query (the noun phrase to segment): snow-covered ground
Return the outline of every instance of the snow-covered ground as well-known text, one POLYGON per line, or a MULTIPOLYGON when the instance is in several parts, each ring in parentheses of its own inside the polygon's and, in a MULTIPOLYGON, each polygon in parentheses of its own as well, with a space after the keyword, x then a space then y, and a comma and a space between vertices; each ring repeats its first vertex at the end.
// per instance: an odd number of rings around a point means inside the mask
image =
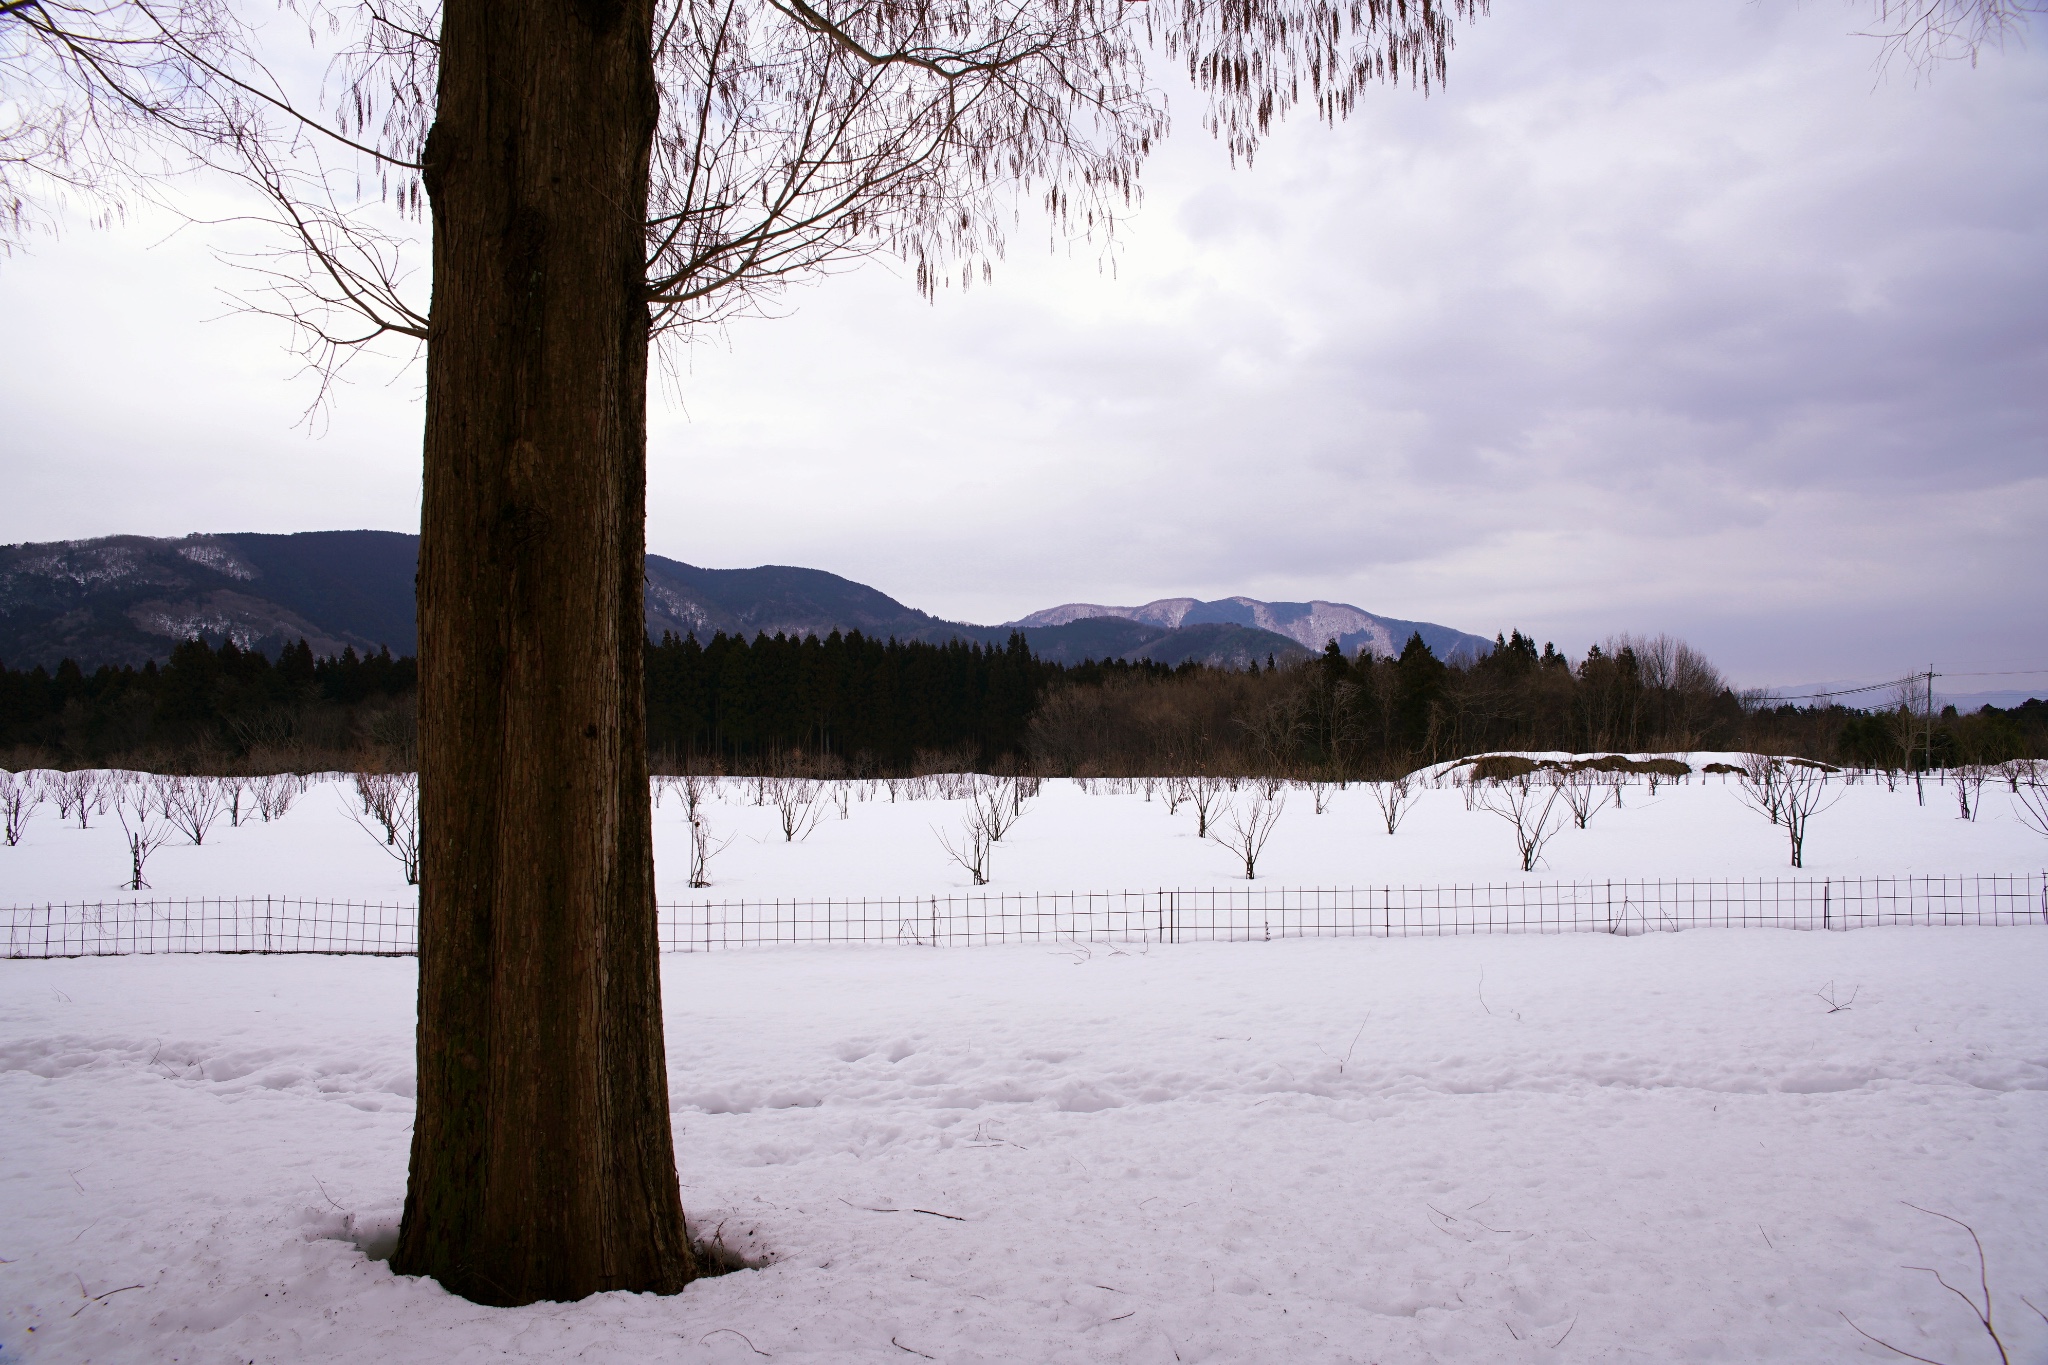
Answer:
MULTIPOLYGON (((1961 1363, 1995 1358, 1967 1309, 1918 1265, 1974 1292, 1978 1264, 1965 1232, 1908 1204, 1963 1218, 1983 1237, 1999 1324, 2015 1362, 2048 1359, 2048 1330, 2019 1297, 2048 1308, 2048 929, 2021 927, 1269 943, 1109 949, 784 948, 665 958, 669 1063, 685 1201, 695 1225, 772 1261, 662 1299, 621 1294, 503 1311, 469 1305, 364 1255, 388 1245, 402 1193, 412 1092, 412 962, 380 959, 177 957, 0 962, 0 1360, 60 1362, 976 1362, 1824 1362, 1898 1359, 1858 1336, 1848 1321, 1919 1356, 1961 1363)), ((847 834, 889 827, 884 812, 858 809, 847 834)), ((1902 830, 1923 828, 1909 798, 1888 798, 1902 830)), ((1679 793, 1642 817, 1724 793, 1679 793)), ((1201 854, 1162 832, 1158 856, 1201 854)))
MULTIPOLYGON (((1965 1231, 1911 1205, 1965 1219, 1984 1239, 2000 1328, 2014 1360, 2048 1360, 2048 1269, 2048 926, 1204 944, 765 949, 665 957, 669 1062, 685 1202, 697 1227, 767 1262, 664 1300, 622 1295, 514 1310, 483 1309, 388 1273, 411 1120, 414 963, 364 958, 138 957, 0 964, 0 1361, 554 1361, 1101 1362, 1846 1361, 1896 1359, 1849 1324, 1934 1361, 1991 1359, 1983 1329, 1922 1266, 1973 1288, 1976 1256, 1965 1231)), ((717 837, 733 836, 700 897, 891 896, 967 889, 932 830, 956 827, 965 803, 862 787, 794 843, 742 782, 728 781, 705 808, 717 837)), ((1241 865, 1161 798, 1050 781, 996 849, 992 892, 1242 886, 1241 865)), ((1297 789, 1258 869, 1266 887, 1521 881, 1511 830, 1452 787, 1424 791, 1393 837, 1362 787, 1315 808, 1297 789)), ((410 901, 397 864, 349 818, 350 786, 324 783, 285 815, 164 847, 147 864, 156 897, 262 895, 410 901)), ((1717 777, 1643 786, 1550 843, 1539 879, 1785 876, 1785 836, 1717 777)), ((1804 876, 2038 871, 2048 847, 1988 784, 1977 821, 1958 820, 1953 790, 1860 783, 1812 821, 1804 876)), ((127 854, 111 815, 82 831, 45 807, 0 859, 0 904, 119 898, 127 854)), ((673 793, 655 815, 663 899, 684 899, 689 834, 673 793)))
MULTIPOLYGON (((948 859, 934 830, 956 834, 966 803, 848 783, 845 819, 830 799, 809 837, 786 842, 771 806, 753 804, 751 783, 727 778, 705 808, 715 839, 732 841, 710 864, 711 889, 693 894, 688 887, 689 834, 678 796, 669 793, 654 814, 661 899, 900 896, 968 889, 969 875, 948 859)), ((1053 779, 994 850, 990 891, 1070 891, 1243 886, 1242 865, 1219 842, 1197 838, 1192 808, 1169 815, 1165 799, 1053 779)), ((1513 832, 1499 816, 1468 808, 1463 791, 1450 787, 1419 791, 1397 834, 1389 836, 1366 787, 1334 793, 1322 815, 1305 789, 1288 791, 1284 813, 1258 866, 1260 885, 1290 887, 1522 881, 1513 832)), ((176 839, 149 858, 146 875, 157 897, 275 895, 373 901, 410 901, 400 866, 347 813, 357 805, 349 782, 315 784, 278 822, 218 823, 200 847, 176 839)), ((1651 793, 1639 777, 1582 829, 1566 827, 1549 844, 1534 879, 1719 878, 1792 875, 1784 833, 1742 802, 1732 779, 1697 776, 1651 793)), ((1952 788, 1929 783, 1924 806, 1908 782, 1894 791, 1866 778, 1813 818, 1804 859, 1808 876, 2039 872, 2048 860, 2048 841, 2016 819, 2002 783, 1984 784, 1980 818, 1961 821, 1952 788)), ((0 905, 110 899, 123 893, 129 857, 114 816, 94 814, 83 831, 45 804, 16 848, 0 847, 0 905)), ((1732 755, 1690 755, 1695 766, 1732 755)))

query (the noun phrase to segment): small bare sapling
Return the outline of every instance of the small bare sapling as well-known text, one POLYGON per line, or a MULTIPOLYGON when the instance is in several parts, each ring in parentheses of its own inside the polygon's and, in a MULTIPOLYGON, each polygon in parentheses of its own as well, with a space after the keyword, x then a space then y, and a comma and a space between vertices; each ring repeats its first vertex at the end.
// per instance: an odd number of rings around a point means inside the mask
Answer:
POLYGON ((211 777, 160 776, 154 779, 157 790, 157 802, 165 819, 194 846, 202 845, 207 832, 226 810, 226 801, 220 779, 211 777))
POLYGON ((1959 808, 1959 819, 1975 822, 1981 805, 1981 790, 1990 773, 1990 769, 1983 764, 1969 763, 1954 771, 1959 808))
POLYGON ((125 836, 131 861, 128 890, 140 890, 149 888, 143 872, 148 857, 167 842, 175 831, 160 804, 155 786, 147 781, 135 780, 123 785, 114 805, 114 810, 125 836))
POLYGON ((1827 770, 1811 765, 1794 762, 1783 765, 1779 779, 1781 795, 1779 817, 1788 834, 1790 845, 1790 865, 1796 869, 1803 868, 1803 852, 1810 817, 1833 805, 1841 796, 1840 789, 1829 789, 1827 770))
POLYGON ((711 886, 708 876, 708 862, 730 845, 734 836, 728 835, 725 839, 714 841, 707 817, 696 811, 693 801, 689 823, 691 838, 691 854, 689 884, 694 890, 711 886))
POLYGON ((1522 872, 1533 871, 1544 847, 1563 825, 1562 813, 1558 810, 1561 788, 1549 783, 1537 783, 1527 774, 1489 784, 1478 797, 1480 808, 1495 814, 1509 823, 1514 832, 1522 872))
POLYGON ((263 776, 255 780, 253 789, 256 806, 264 822, 279 820, 288 812, 292 803, 306 789, 306 780, 298 774, 282 773, 263 776))
POLYGON ((1205 775, 1195 777, 1189 780, 1186 799, 1195 809, 1198 822, 1197 838, 1208 837, 1213 816, 1226 788, 1220 779, 1205 775))
POLYGON ((1392 836, 1409 811, 1418 792, 1410 775, 1404 775, 1388 781, 1368 784, 1374 800, 1380 810, 1388 833, 1392 836))
POLYGON ((1565 774, 1561 780, 1561 790, 1576 827, 1583 830, 1587 827, 1590 819, 1604 804, 1612 789, 1590 770, 1580 769, 1565 774))
POLYGON ((2015 785, 2010 798, 2017 818, 2034 831, 2048 838, 2048 775, 2036 769, 2028 780, 2015 785))
POLYGON ((788 842, 806 839, 824 815, 823 785, 815 779, 799 777, 776 777, 764 779, 769 800, 777 811, 778 825, 788 842))
POLYGON ((89 811, 97 791, 100 775, 87 769, 54 773, 46 782, 46 789, 57 808, 60 821, 69 820, 75 813, 81 829, 88 828, 89 811))
POLYGON ((685 805, 687 818, 693 821, 698 818, 702 804, 717 792, 719 780, 715 777, 698 774, 687 774, 671 780, 675 790, 679 793, 685 805))
POLYGON ((2029 782, 2038 783, 2048 776, 2043 770, 2044 766, 2041 760, 2029 758, 2014 758, 1998 764, 1996 770, 2000 778, 2008 783, 2012 793, 2017 794, 2022 784, 2029 782))
POLYGON ((1170 776, 1164 779, 1162 786, 1162 793, 1170 816, 1177 815, 1180 805, 1189 799, 1191 792, 1190 780, 1180 776, 1170 776))
POLYGON ((1781 823, 1782 791, 1780 780, 1786 769, 1778 759, 1765 755, 1752 753, 1743 755, 1738 776, 1739 790, 1744 802, 1765 815, 1775 825, 1781 823))
POLYGON ((972 808, 969 818, 980 823, 986 831, 990 842, 999 842, 1024 812, 1026 796, 1023 779, 1013 776, 977 777, 969 795, 972 808))
MULTIPOLYGON (((244 797, 251 794, 252 778, 240 775, 228 775, 219 779, 231 826, 238 828, 244 815, 243 806, 244 797)), ((255 809, 252 801, 251 810, 255 809)))
POLYGON ((417 885, 419 880, 418 783, 415 773, 379 774, 355 774, 355 786, 368 815, 368 821, 349 812, 352 820, 375 838, 381 830, 381 842, 386 852, 401 864, 408 885, 417 885))
POLYGON ((31 772, 18 773, 0 770, 0 826, 4 826, 4 840, 7 846, 18 846, 28 821, 44 798, 43 784, 38 774, 31 772))
POLYGON ((933 825, 932 830, 951 860, 969 872, 973 886, 987 885, 989 879, 990 855, 993 842, 985 819, 981 818, 982 807, 978 804, 963 818, 958 836, 950 836, 933 825))
POLYGON ((1209 835, 1237 856, 1243 863, 1247 881, 1256 877, 1256 863, 1285 808, 1285 792, 1269 796, 1258 790, 1249 800, 1231 803, 1219 814, 1228 817, 1211 823, 1209 835))

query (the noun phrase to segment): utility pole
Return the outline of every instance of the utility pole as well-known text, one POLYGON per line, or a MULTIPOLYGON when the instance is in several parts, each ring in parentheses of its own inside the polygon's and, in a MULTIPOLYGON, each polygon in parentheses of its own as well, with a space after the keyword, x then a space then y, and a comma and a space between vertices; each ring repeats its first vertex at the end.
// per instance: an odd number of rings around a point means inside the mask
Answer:
POLYGON ((1934 715, 1932 703, 1932 683, 1937 675, 1931 662, 1925 674, 1925 703, 1923 715, 1924 733, 1922 767, 1915 772, 1916 792, 1920 806, 1925 806, 1924 775, 1932 762, 1932 735, 1934 724, 1934 715))

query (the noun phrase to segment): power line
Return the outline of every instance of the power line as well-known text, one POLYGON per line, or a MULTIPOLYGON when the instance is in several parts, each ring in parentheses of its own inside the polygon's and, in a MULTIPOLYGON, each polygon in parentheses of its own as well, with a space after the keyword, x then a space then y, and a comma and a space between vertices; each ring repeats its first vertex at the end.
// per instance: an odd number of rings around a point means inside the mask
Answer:
POLYGON ((2048 676, 2048 668, 2035 669, 1992 671, 1975 671, 1944 673, 1931 670, 1919 671, 1901 678, 1861 686, 1822 690, 1803 694, 1782 694, 1769 689, 1758 689, 1761 698, 1773 702, 1827 699, 1901 688, 1939 678, 1967 678, 2021 676, 2048 676))

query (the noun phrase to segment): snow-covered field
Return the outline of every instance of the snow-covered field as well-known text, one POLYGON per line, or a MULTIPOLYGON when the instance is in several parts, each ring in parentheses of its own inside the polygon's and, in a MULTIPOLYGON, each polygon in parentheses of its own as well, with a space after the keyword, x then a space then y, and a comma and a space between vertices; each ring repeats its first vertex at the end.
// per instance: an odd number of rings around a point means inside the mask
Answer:
POLYGON ((1219 944, 1116 950, 791 948, 666 957, 669 1054, 684 1197, 696 1227, 773 1260, 666 1299, 622 1295, 511 1310, 477 1308, 364 1255, 388 1246, 403 1187, 410 1108, 413 965, 404 959, 171 957, 0 962, 0 1359, 56 1362, 912 1361, 1095 1362, 1822 1362, 1894 1359, 1848 1323, 1934 1361, 1993 1360, 1981 1327, 1920 1265, 1974 1291, 1978 1264, 1965 1232, 1908 1204, 1964 1218, 1984 1239, 1999 1325, 2016 1362, 2048 1359, 2048 1331, 2019 1298, 2048 1307, 2048 930, 2021 927, 1219 944))
MULTIPOLYGON (((813 832, 798 842, 785 841, 774 808, 753 804, 752 783, 727 778, 704 808, 715 839, 732 841, 709 865, 711 888, 694 894, 687 885, 690 839, 679 797, 669 793, 654 814, 661 899, 901 896, 969 889, 969 875, 949 860, 934 830, 956 834, 966 803, 848 783, 845 819, 828 796, 813 832)), ((1389 836, 1366 787, 1334 792, 1321 815, 1307 790, 1294 789, 1258 867, 1260 885, 1293 887, 1495 882, 1523 880, 1512 830, 1499 816, 1468 808, 1462 791, 1449 787, 1419 791, 1397 834, 1389 836)), ((1219 842, 1197 838, 1190 806, 1170 815, 1164 799, 1051 779, 994 850, 990 891, 1074 891, 1243 885, 1242 866, 1219 842)), ((150 856, 145 872, 155 897, 280 895, 368 901, 410 901, 400 865, 348 816, 356 797, 346 779, 315 784, 278 822, 218 823, 199 847, 177 839, 150 856)), ((1548 845, 1534 878, 1723 878, 1791 875, 1784 833, 1742 802, 1732 779, 1697 776, 1651 793, 1639 777, 1582 829, 1566 827, 1548 845)), ((1812 819, 1804 876, 2029 873, 2048 864, 2048 842, 2014 817, 2008 792, 1995 780, 1982 787, 1980 818, 1961 821, 1952 788, 1929 783, 1924 807, 1908 782, 1894 791, 1865 779, 1812 819)), ((129 857, 114 815, 93 814, 83 831, 46 805, 28 824, 20 846, 0 849, 0 905, 111 899, 123 894, 129 857)), ((1688 755, 1695 766, 1732 755, 1688 755)))
MULTIPOLYGON (((483 1309, 388 1272, 411 1123, 414 964, 410 960, 184 956, 0 963, 0 1361, 548 1361, 1104 1362, 1847 1361, 1897 1359, 1849 1324, 1937 1362, 1992 1360, 1990 1338, 1923 1266, 1973 1291, 1978 1261, 1960 1217, 1983 1236, 1998 1323, 2013 1361, 2048 1360, 2048 1281, 2048 926, 1180 944, 780 948, 665 957, 669 1066, 685 1201, 696 1227, 764 1261, 666 1300, 624 1295, 513 1310, 483 1309)), ((704 809, 728 849, 711 865, 713 897, 902 895, 967 889, 932 830, 957 825, 964 803, 867 790, 790 843, 744 784, 729 781, 704 809)), ((1241 865, 1161 800, 1050 781, 996 849, 992 891, 1242 886, 1241 865)), ((1359 787, 1318 813, 1297 789, 1258 869, 1263 886, 1520 881, 1512 832, 1453 788, 1425 790, 1395 836, 1359 787)), ((335 782, 308 790, 287 816, 164 847, 147 864, 154 895, 411 899, 396 863, 346 815, 354 793, 335 782)), ((1785 836, 1718 778, 1626 794, 1551 843, 1536 878, 1786 876, 1785 836)), ((1861 783, 1812 820, 1805 877, 2038 871, 2048 849, 1988 784, 1978 820, 1959 820, 1952 790, 1861 783)), ((45 808, 0 856, 0 904, 118 898, 127 855, 111 815, 82 831, 45 808)), ((663 899, 684 898, 689 834, 673 794, 656 814, 663 899)))

